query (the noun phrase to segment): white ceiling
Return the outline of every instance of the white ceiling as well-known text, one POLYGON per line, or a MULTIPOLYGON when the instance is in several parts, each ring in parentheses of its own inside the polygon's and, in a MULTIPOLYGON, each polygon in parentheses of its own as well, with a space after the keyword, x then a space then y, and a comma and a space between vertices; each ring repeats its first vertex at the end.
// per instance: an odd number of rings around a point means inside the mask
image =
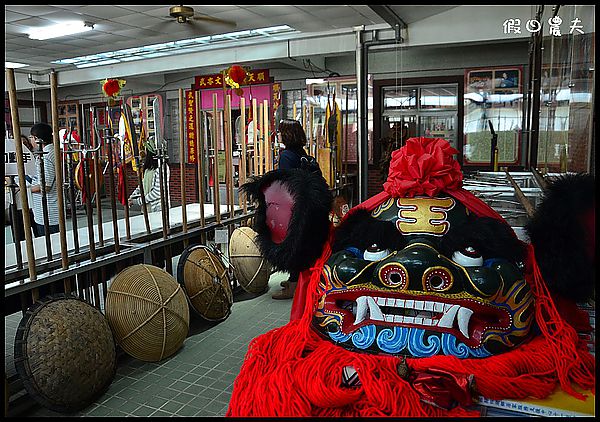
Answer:
MULTIPOLYGON (((170 5, 58 5, 5 5, 5 60, 30 65, 26 71, 43 72, 51 69, 67 69, 72 66, 58 66, 50 62, 56 60, 202 36, 242 30, 268 27, 286 24, 303 33, 330 31, 362 25, 368 26, 385 24, 384 20, 366 5, 333 5, 325 6, 305 5, 299 6, 277 5, 186 5, 194 8, 197 15, 204 15, 236 22, 236 27, 205 21, 195 21, 194 25, 177 23, 169 14, 170 5), (82 20, 94 23, 94 30, 81 34, 40 41, 27 38, 30 28, 47 26, 68 20, 82 20)), ((408 24, 443 12, 456 6, 392 6, 393 10, 408 24)))

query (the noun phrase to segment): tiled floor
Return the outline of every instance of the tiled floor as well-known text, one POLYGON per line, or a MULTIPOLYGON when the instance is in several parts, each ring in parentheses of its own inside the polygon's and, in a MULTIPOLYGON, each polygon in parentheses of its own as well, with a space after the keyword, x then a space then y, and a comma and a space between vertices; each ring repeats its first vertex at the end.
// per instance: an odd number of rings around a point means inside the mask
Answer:
MULTIPOLYGON (((220 323, 208 322, 191 312, 189 334, 182 347, 176 354, 163 361, 155 363, 144 362, 131 357, 120 351, 117 372, 108 390, 95 402, 73 416, 225 416, 234 381, 239 371, 249 343, 256 336, 288 323, 292 300, 273 300, 270 295, 281 288, 279 283, 287 278, 287 273, 273 273, 270 279, 268 292, 258 296, 246 293, 242 290, 234 294, 234 302, 230 316, 220 323)), ((41 407, 22 390, 16 397, 11 397, 8 416, 30 417, 65 416, 41 407)), ((5 317, 5 371, 12 382, 16 373, 13 360, 13 345, 16 329, 21 318, 21 312, 5 317)))

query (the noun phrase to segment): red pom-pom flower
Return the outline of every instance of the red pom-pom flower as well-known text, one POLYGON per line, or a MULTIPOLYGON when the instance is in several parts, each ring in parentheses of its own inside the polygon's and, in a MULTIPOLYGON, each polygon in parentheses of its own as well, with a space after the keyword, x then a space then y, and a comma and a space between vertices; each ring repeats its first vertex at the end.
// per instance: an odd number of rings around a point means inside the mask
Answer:
POLYGON ((247 73, 245 69, 238 65, 233 65, 228 69, 227 74, 228 76, 231 80, 239 85, 241 85, 244 81, 246 77, 247 73))
POLYGON ((110 98, 114 98, 118 96, 123 86, 125 85, 126 81, 121 79, 105 79, 102 83, 102 90, 105 96, 110 98))
POLYGON ((442 190, 451 191, 461 187, 463 178, 459 163, 453 158, 453 154, 458 154, 457 150, 451 147, 447 140, 439 138, 431 138, 420 137, 408 139, 403 147, 392 153, 388 177, 383 187, 386 192, 394 197, 413 197, 417 195, 426 195, 432 197, 442 190))

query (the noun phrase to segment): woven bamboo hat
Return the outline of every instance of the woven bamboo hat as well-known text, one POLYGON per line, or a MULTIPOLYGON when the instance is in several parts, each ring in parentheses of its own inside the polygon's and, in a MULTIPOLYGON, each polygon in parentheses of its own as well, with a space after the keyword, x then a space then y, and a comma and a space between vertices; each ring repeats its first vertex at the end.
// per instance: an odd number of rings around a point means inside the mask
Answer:
POLYGON ((125 269, 116 275, 107 291, 106 314, 116 340, 126 353, 137 359, 154 362, 167 358, 179 350, 188 334, 189 326, 189 310, 185 294, 174 278, 164 270, 153 265, 139 264, 125 269))
POLYGON ((87 406, 103 393, 113 380, 116 370, 116 347, 110 327, 104 315, 96 308, 79 298, 62 294, 49 296, 38 301, 27 310, 18 327, 14 343, 15 366, 26 390, 34 400, 46 408, 62 413, 69 413, 77 411, 87 406))
POLYGON ((219 257, 205 246, 201 245, 192 245, 183 251, 178 262, 177 275, 177 280, 183 287, 187 295, 190 305, 195 312, 203 318, 210 321, 220 321, 226 319, 230 314, 233 298, 229 277, 225 268, 219 257))
POLYGON ((257 234, 251 227, 242 226, 234 230, 231 236, 229 244, 229 258, 233 267, 235 276, 240 285, 245 291, 256 294, 265 292, 268 288, 268 282, 273 269, 268 262, 261 254, 256 241, 257 234))

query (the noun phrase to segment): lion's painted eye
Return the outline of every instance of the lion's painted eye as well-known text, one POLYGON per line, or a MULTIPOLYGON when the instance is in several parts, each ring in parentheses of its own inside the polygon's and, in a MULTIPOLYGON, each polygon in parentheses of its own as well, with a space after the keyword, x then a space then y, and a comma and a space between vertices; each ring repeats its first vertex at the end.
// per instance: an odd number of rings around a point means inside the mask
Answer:
POLYGON ((452 256, 452 260, 458 264, 465 267, 483 266, 483 258, 480 253, 471 246, 468 246, 463 249, 459 251, 455 251, 452 256))
POLYGON ((445 291, 451 288, 453 283, 453 277, 449 270, 445 268, 441 267, 432 267, 427 269, 423 275, 423 286, 425 291, 445 291))
POLYGON ((408 285, 408 273, 404 267, 400 264, 396 263, 389 263, 381 267, 379 271, 379 277, 382 283, 387 286, 392 288, 401 289, 406 289, 408 285))

